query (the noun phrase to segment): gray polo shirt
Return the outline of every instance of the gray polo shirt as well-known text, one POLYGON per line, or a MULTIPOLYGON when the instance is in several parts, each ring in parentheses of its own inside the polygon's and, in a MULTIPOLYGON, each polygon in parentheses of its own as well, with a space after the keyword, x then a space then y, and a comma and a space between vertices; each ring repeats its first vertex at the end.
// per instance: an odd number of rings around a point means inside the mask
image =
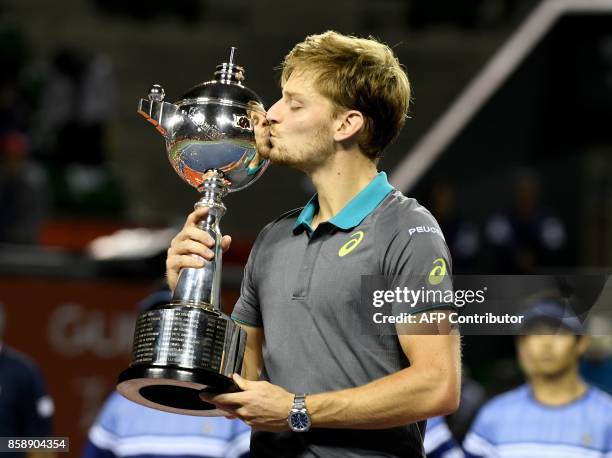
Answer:
MULTIPOLYGON (((265 340, 263 350, 264 365, 261 378, 295 393, 317 393, 356 387, 408 367, 408 362, 399 344, 394 324, 386 324, 386 332, 368 332, 372 319, 372 306, 361 301, 362 275, 413 278, 415 289, 424 287, 421 280, 442 263, 450 279, 450 256, 439 226, 431 214, 415 200, 404 196, 389 184, 385 173, 381 172, 331 220, 321 224, 313 231, 310 224, 319 207, 316 194, 304 208, 286 213, 265 227, 258 236, 247 263, 240 296, 231 318, 252 327, 264 327, 265 340)), ((423 422, 396 428, 379 430, 314 429, 307 433, 284 433, 253 432, 250 452, 257 457, 424 457, 422 445, 423 422)), ((421 305, 412 312, 421 312, 435 305, 421 305)))

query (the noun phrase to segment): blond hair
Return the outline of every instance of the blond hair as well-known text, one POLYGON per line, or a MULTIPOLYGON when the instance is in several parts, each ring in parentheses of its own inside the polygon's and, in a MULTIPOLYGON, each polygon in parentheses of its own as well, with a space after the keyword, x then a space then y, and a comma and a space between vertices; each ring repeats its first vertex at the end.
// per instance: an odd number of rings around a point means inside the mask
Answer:
POLYGON ((308 36, 303 42, 297 44, 285 57, 282 63, 282 84, 286 82, 294 71, 313 71, 315 75, 315 88, 334 103, 339 108, 359 110, 364 117, 364 127, 358 138, 358 145, 365 154, 373 159, 381 156, 383 151, 398 135, 407 117, 411 91, 409 80, 392 51, 388 46, 371 37, 367 39, 343 35, 333 31, 329 31, 322 34, 308 36))

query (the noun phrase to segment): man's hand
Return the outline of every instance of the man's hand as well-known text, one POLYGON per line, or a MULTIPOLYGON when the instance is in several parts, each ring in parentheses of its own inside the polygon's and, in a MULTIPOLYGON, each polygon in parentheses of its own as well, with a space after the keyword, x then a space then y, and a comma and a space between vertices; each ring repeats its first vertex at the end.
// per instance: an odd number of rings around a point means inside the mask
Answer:
MULTIPOLYGON (((201 206, 188 215, 186 222, 182 230, 173 239, 167 253, 166 266, 167 279, 170 290, 174 291, 176 287, 180 270, 187 267, 200 268, 204 266, 204 260, 210 261, 214 257, 214 253, 212 249, 214 242, 213 238, 207 232, 202 230, 197 227, 198 222, 206 216, 208 212, 208 208, 201 206)), ((221 247, 224 252, 228 250, 231 243, 231 237, 226 235, 221 238, 221 247)))
POLYGON ((239 418, 256 430, 279 432, 289 430, 287 418, 293 404, 294 395, 280 387, 265 381, 249 381, 234 373, 233 378, 235 382, 243 391, 239 392, 215 395, 203 393, 199 395, 204 401, 214 404, 220 409, 228 412, 229 416, 239 418))

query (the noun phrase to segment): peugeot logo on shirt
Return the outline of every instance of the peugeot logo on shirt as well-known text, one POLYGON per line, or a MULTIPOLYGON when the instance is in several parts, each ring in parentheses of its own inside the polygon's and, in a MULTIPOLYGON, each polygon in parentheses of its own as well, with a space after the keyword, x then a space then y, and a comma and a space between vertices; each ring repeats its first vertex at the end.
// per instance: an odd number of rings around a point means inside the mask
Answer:
POLYGON ((350 238, 345 244, 341 246, 338 252, 339 257, 343 257, 351 252, 360 244, 364 237, 364 231, 359 231, 353 234, 352 234, 350 238))
POLYGON ((416 233, 430 233, 437 234, 444 238, 440 229, 436 227, 432 226, 418 226, 414 227, 410 227, 408 230, 409 235, 411 236, 416 233))

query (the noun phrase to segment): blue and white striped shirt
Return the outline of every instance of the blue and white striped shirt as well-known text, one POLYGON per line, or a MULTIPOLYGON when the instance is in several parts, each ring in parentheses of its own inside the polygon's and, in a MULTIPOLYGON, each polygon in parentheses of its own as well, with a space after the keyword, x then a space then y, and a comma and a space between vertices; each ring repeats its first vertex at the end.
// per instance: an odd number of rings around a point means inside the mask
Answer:
POLYGON ((496 397, 487 403, 479 412, 464 442, 463 447, 467 457, 504 458, 612 458, 612 397, 593 386, 579 399, 563 406, 547 406, 540 403, 535 399, 529 386, 524 385, 516 389, 496 397))
POLYGON ((424 448, 428 458, 463 458, 464 455, 460 447, 455 440, 443 417, 439 417, 428 418, 424 443, 424 448))
POLYGON ((82 458, 120 458, 125 457, 150 458, 164 458, 168 457, 179 458, 245 458, 249 456, 250 436, 250 428, 240 420, 229 420, 223 417, 202 417, 173 414, 152 409, 132 402, 115 392, 110 396, 89 433, 89 437, 82 458))

